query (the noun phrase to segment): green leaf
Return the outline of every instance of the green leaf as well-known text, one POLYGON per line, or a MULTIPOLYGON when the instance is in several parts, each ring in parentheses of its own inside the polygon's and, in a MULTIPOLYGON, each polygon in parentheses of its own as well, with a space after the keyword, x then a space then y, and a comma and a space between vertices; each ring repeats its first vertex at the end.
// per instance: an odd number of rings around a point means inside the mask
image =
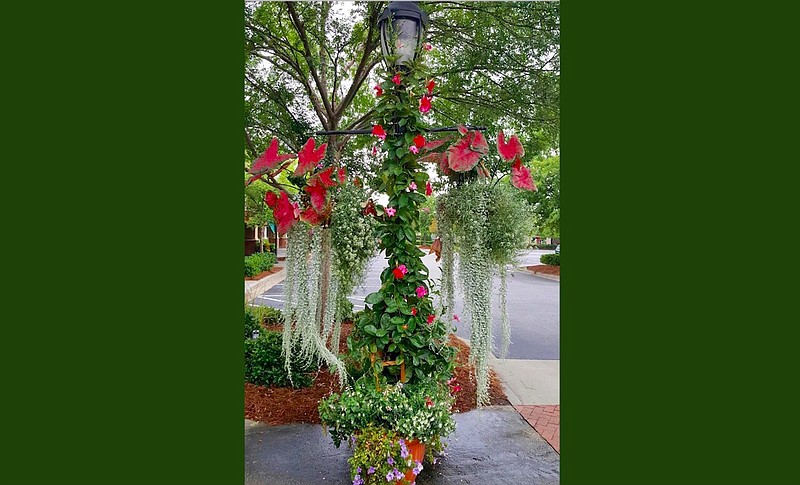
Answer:
POLYGON ((410 227, 406 226, 403 229, 405 233, 405 235, 408 241, 413 242, 417 241, 416 240, 416 234, 410 227))
POLYGON ((370 335, 375 336, 377 332, 377 328, 373 325, 372 324, 365 326, 363 329, 364 332, 370 335))
POLYGON ((405 318, 401 316, 396 316, 391 318, 391 323, 392 323, 396 325, 400 325, 405 323, 405 318))
POLYGON ((381 292, 373 292, 368 295, 365 299, 365 303, 373 305, 383 300, 384 296, 381 292))

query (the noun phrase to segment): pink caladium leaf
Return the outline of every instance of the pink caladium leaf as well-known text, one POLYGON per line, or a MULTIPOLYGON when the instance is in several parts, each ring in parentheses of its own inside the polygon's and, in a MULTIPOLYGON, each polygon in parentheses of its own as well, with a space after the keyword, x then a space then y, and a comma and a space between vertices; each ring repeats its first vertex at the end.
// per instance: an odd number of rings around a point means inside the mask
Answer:
POLYGON ((528 168, 522 165, 521 160, 518 158, 512 167, 512 185, 520 189, 532 191, 536 191, 537 189, 530 172, 528 168))
POLYGON ((317 148, 315 148, 315 142, 313 138, 309 138, 298 154, 299 163, 294 173, 295 176, 300 176, 315 168, 317 165, 324 157, 327 146, 327 143, 324 143, 317 148))
MULTIPOLYGON (((485 138, 481 132, 476 130, 471 132, 469 129, 464 137, 449 147, 446 152, 448 164, 449 168, 457 172, 466 172, 473 169, 480 159, 480 157, 488 153, 488 144, 485 138)), ((462 127, 458 127, 460 132, 462 127)))
POLYGON ((516 135, 511 136, 506 144, 503 131, 499 131, 497 140, 498 152, 505 162, 511 162, 518 158, 522 158, 524 155, 524 149, 516 135))
POLYGON ((444 153, 434 152, 420 157, 417 160, 418 163, 440 163, 444 157, 444 153))
POLYGON ((451 139, 451 138, 447 137, 449 138, 445 138, 437 140, 428 141, 421 147, 424 151, 428 151, 433 150, 439 147, 451 139))

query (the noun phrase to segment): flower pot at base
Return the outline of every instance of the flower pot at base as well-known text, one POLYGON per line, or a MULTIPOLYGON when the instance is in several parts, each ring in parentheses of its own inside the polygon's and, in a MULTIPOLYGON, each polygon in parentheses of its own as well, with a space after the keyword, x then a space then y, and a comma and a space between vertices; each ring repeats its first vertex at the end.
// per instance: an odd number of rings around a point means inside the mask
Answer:
MULTIPOLYGON (((424 458, 425 454, 425 445, 416 440, 406 442, 408 450, 414 462, 422 462, 424 458)), ((413 469, 408 469, 405 474, 405 480, 409 483, 414 483, 416 479, 416 475, 413 473, 413 469)))

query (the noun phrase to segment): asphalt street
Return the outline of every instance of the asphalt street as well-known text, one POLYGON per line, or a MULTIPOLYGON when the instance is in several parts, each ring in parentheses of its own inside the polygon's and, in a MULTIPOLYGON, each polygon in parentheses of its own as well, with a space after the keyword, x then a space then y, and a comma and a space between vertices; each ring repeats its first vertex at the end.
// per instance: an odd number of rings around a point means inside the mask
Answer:
MULTIPOLYGON (((524 272, 514 271, 508 281, 508 295, 507 300, 509 320, 511 331, 511 343, 507 357, 511 359, 552 360, 559 360, 560 313, 559 309, 560 301, 559 282, 538 277, 524 272)), ((386 258, 381 254, 371 260, 363 285, 355 290, 349 298, 354 306, 354 312, 363 309, 365 296, 380 288, 380 273, 386 266, 386 258)), ((283 283, 279 283, 256 298, 254 304, 283 309, 283 283)), ((500 339, 499 280, 495 278, 493 292, 493 330, 495 347, 499 349, 500 339)), ((540 255, 555 252, 551 250, 530 250, 523 253, 519 259, 521 266, 540 264, 540 255)), ((427 255, 422 259, 429 269, 430 277, 435 281, 441 277, 440 265, 435 261, 435 255, 427 255)), ((466 317, 461 319, 461 323, 454 322, 457 328, 456 335, 469 340, 470 331, 466 317)), ((461 292, 457 290, 456 294, 454 314, 461 316, 463 311, 463 301, 460 297, 461 292)))

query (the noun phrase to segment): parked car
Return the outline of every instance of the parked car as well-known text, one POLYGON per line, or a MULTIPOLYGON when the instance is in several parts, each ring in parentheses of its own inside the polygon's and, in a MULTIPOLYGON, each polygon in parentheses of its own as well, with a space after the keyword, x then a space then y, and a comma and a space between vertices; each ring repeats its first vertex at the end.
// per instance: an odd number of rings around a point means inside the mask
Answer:
POLYGON ((555 249, 555 254, 560 254, 560 244, 558 244, 555 249))

